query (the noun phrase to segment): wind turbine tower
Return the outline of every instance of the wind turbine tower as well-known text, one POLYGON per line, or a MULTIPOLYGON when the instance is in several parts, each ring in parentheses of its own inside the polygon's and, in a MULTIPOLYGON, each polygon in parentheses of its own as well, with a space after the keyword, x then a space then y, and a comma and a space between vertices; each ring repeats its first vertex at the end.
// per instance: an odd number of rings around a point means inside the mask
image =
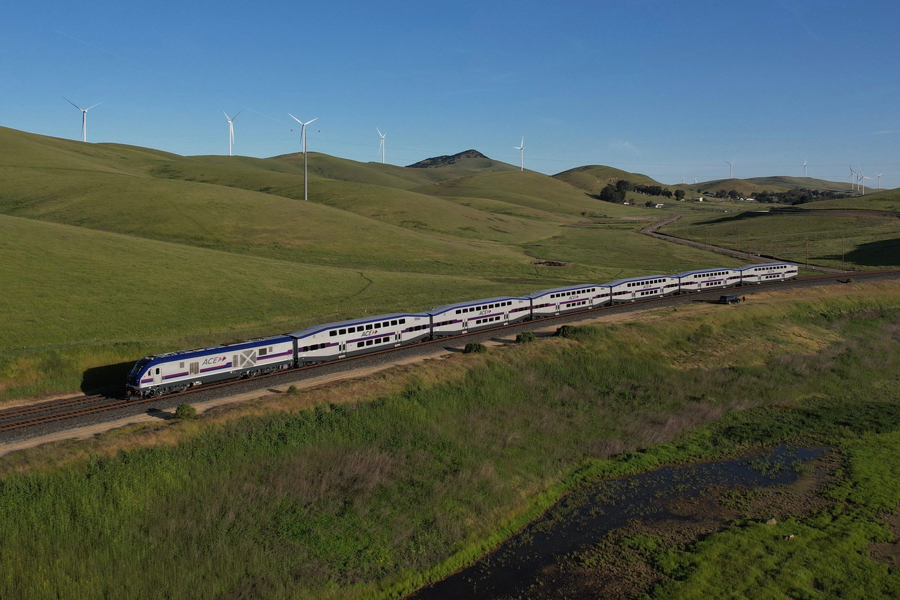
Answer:
POLYGON ((234 141, 234 133, 233 122, 240 113, 240 111, 233 117, 229 118, 227 114, 223 111, 229 125, 229 156, 232 156, 232 148, 234 141))
POLYGON ((808 178, 807 169, 807 161, 804 161, 803 168, 804 166, 804 178, 808 178))
POLYGON ((733 179, 733 166, 735 161, 734 160, 730 162, 728 161, 724 161, 725 163, 729 165, 730 169, 729 170, 729 179, 733 179))
POLYGON ((317 119, 316 118, 304 123, 289 113, 288 113, 294 120, 301 124, 302 151, 304 156, 304 200, 308 200, 308 188, 307 183, 308 175, 307 154, 306 131, 306 127, 317 119))
POLYGON ((86 143, 86 115, 88 111, 102 103, 98 103, 86 109, 83 109, 66 98, 64 96, 64 99, 75 107, 82 112, 82 141, 86 143))
POLYGON ((877 179, 877 189, 881 189, 880 180, 883 174, 881 173, 876 173, 877 179))
POLYGON ((866 176, 864 176, 864 174, 861 170, 859 173, 861 194, 862 193, 864 196, 865 192, 865 180, 867 179, 871 180, 873 178, 866 176))
POLYGON ((854 177, 856 177, 858 183, 858 174, 852 169, 852 165, 849 166, 850 170, 850 176, 848 176, 848 180, 850 180, 851 184, 851 190, 855 189, 856 182, 853 181, 854 177))
POLYGON ((380 149, 382 156, 382 164, 385 164, 385 134, 382 134, 376 126, 376 130, 381 138, 380 145, 380 149))
POLYGON ((522 137, 521 145, 518 147, 514 147, 514 149, 520 150, 520 171, 524 171, 524 137, 522 137))

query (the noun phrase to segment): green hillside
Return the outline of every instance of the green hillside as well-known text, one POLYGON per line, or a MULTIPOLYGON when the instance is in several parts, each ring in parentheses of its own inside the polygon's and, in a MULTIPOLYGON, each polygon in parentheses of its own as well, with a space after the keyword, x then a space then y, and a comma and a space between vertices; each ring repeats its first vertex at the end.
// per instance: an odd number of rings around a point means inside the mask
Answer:
POLYGON ((390 310, 429 308, 447 302, 502 293, 520 293, 567 283, 605 281, 621 276, 727 263, 710 253, 651 240, 636 233, 641 224, 661 217, 658 211, 603 203, 563 181, 470 154, 451 160, 434 160, 428 168, 397 167, 310 154, 310 202, 302 201, 302 155, 287 155, 266 159, 214 156, 187 157, 118 144, 86 144, 0 128, 0 257, 6 304, 0 324, 0 399, 76 390, 83 380, 120 381, 121 369, 144 354, 299 328, 306 324, 390 310), (545 262, 566 264, 564 268, 543 266, 545 262))
POLYGON ((552 177, 592 194, 599 194, 602 189, 610 183, 615 184, 617 180, 624 179, 634 184, 645 185, 656 185, 668 187, 645 175, 637 173, 632 173, 611 167, 599 165, 589 165, 571 169, 555 175, 552 177))
POLYGON ((813 178, 782 176, 774 176, 770 177, 762 177, 748 178, 746 181, 763 188, 775 192, 775 188, 794 189, 803 189, 823 191, 843 192, 848 193, 852 191, 848 182, 835 182, 813 178))
POLYGON ((701 192, 705 192, 714 193, 720 190, 729 191, 734 190, 744 197, 751 197, 764 191, 775 192, 787 192, 790 188, 786 187, 758 185, 749 180, 734 178, 731 179, 724 179, 701 182, 691 187, 701 192))
POLYGON ((900 188, 891 190, 876 190, 872 192, 868 192, 863 196, 809 203, 800 206, 799 208, 810 209, 849 209, 896 212, 900 213, 900 188))

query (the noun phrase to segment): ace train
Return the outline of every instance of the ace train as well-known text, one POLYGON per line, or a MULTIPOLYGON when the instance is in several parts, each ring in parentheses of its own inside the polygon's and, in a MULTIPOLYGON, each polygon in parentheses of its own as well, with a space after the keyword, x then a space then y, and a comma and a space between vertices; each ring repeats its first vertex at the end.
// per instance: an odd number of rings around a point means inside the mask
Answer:
POLYGON ((421 313, 396 313, 313 326, 293 333, 200 349, 174 352, 141 358, 128 375, 126 387, 129 396, 148 397, 180 391, 206 383, 249 377, 416 343, 425 340, 453 336, 534 319, 657 297, 797 278, 798 266, 790 263, 770 263, 740 267, 688 271, 672 275, 656 275, 617 280, 603 284, 581 284, 539 291, 519 297, 505 296, 446 305, 421 313))

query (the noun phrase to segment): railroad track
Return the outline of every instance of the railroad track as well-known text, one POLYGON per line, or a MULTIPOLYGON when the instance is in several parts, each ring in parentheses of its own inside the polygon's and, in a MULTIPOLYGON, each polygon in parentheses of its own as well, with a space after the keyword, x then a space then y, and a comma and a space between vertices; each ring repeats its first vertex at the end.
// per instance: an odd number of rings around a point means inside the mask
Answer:
MULTIPOLYGON (((202 386, 167 395, 140 399, 129 399, 114 395, 98 395, 70 397, 0 410, 0 433, 86 416, 128 407, 181 397, 189 397, 196 393, 234 386, 243 382, 265 380, 276 376, 313 370, 337 363, 350 363, 376 356, 391 354, 412 346, 402 346, 330 362, 282 370, 248 379, 240 379, 202 386)), ((717 295, 725 288, 697 293, 639 300, 633 302, 574 312, 559 316, 544 317, 511 326, 501 326, 460 335, 421 342, 415 346, 424 347, 491 333, 509 332, 512 327, 551 324, 555 322, 571 321, 573 317, 599 315, 607 311, 629 307, 633 310, 643 304, 649 308, 684 302, 717 295)), ((850 275, 845 273, 808 276, 783 282, 777 282, 726 289, 732 291, 739 290, 749 293, 763 289, 799 287, 830 281, 837 281, 850 275)), ((853 272, 852 277, 863 280, 900 276, 900 270, 853 272)))

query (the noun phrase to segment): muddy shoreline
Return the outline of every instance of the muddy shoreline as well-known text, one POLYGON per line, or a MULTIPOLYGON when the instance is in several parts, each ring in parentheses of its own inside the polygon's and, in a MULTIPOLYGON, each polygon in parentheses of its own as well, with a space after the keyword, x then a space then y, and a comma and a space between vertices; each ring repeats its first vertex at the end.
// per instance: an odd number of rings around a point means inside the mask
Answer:
POLYGON ((662 576, 652 563, 660 548, 682 548, 738 520, 756 519, 765 520, 807 515, 823 509, 827 502, 816 493, 838 467, 838 457, 828 449, 781 446, 737 459, 667 467, 652 472, 591 484, 565 497, 542 516, 477 563, 409 596, 421 600, 468 598, 479 600, 515 598, 629 598, 646 593, 662 576))

